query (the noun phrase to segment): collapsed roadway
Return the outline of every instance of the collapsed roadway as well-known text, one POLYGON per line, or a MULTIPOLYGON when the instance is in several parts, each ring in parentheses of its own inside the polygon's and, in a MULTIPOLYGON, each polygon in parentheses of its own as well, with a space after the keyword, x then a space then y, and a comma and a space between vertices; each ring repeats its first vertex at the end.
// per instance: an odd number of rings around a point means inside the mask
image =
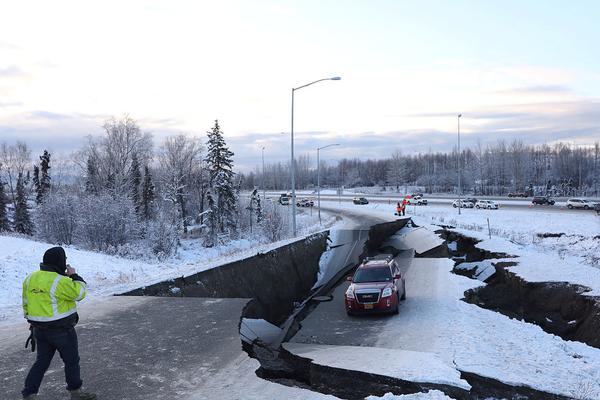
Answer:
MULTIPOLYGON (((416 227, 408 217, 390 221, 346 213, 354 223, 352 229, 321 232, 269 252, 188 276, 162 282, 107 299, 93 310, 82 309, 83 320, 79 328, 82 346, 82 370, 87 386, 108 399, 168 399, 174 395, 188 399, 217 398, 325 398, 329 395, 347 399, 361 399, 368 395, 389 393, 404 394, 437 389, 457 399, 501 398, 542 399, 562 399, 566 397, 536 390, 526 386, 509 384, 469 371, 461 371, 453 364, 452 355, 444 358, 427 352, 426 344, 449 339, 438 332, 443 326, 431 326, 429 337, 415 337, 425 332, 418 316, 423 307, 434 307, 442 274, 451 262, 446 240, 432 230, 416 227), (398 317, 372 316, 353 318, 346 316, 342 299, 348 284, 344 278, 364 257, 393 251, 407 280, 408 297, 398 317), (381 363, 367 362, 375 356, 381 363)), ((6 398, 17 398, 23 372, 29 362, 23 355, 20 342, 8 332, 1 332, 3 357, 0 378, 6 385, 6 398)), ((59 399, 64 390, 61 376, 55 368, 50 370, 40 399, 59 399)), ((449 323, 442 319, 433 323, 449 323)))

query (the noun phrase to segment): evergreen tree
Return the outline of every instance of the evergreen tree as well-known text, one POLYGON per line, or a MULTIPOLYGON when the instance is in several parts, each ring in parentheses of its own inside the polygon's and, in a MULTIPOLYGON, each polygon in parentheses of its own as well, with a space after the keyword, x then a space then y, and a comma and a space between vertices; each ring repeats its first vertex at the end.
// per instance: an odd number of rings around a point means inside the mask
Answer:
POLYGON ((50 153, 45 149, 43 155, 39 157, 40 159, 40 166, 34 166, 33 181, 36 193, 36 203, 40 205, 43 201, 45 195, 50 188, 51 184, 50 185, 51 178, 49 174, 50 164, 50 153))
POLYGON ((136 214, 140 215, 140 194, 141 174, 139 162, 136 154, 133 154, 131 168, 130 172, 131 180, 131 195, 135 208, 136 214))
POLYGON ((10 231, 10 226, 7 214, 7 209, 6 209, 8 201, 4 191, 4 183, 0 181, 0 232, 6 231, 10 231))
POLYGON ((33 235, 33 226, 29 212, 27 202, 27 197, 25 187, 25 183, 22 174, 19 174, 17 182, 16 193, 16 204, 14 220, 14 231, 20 233, 28 235, 33 235))
POLYGON ((216 203, 212 193, 210 189, 206 192, 207 208, 207 216, 205 219, 205 225, 208 229, 208 233, 203 244, 207 247, 212 247, 216 244, 217 240, 218 220, 218 211, 216 203))
POLYGON ((141 209, 143 218, 147 220, 152 219, 154 212, 155 188, 152 179, 148 166, 145 166, 144 171, 144 179, 142 189, 141 209))
POLYGON ((235 233, 237 226, 236 195, 235 195, 233 179, 234 176, 232 159, 234 154, 227 147, 221 129, 216 119, 213 129, 208 132, 208 150, 205 160, 207 164, 209 172, 209 187, 215 203, 216 221, 219 232, 228 232, 235 233))
POLYGON ((97 185, 98 179, 98 169, 96 163, 90 155, 87 160, 87 175, 85 185, 85 192, 88 194, 98 194, 98 189, 97 185))
MULTIPOLYGON (((33 172, 33 179, 32 179, 36 193, 36 194, 39 193, 40 184, 39 175, 39 167, 36 165, 34 165, 33 172)), ((36 196, 36 201, 39 205, 40 203, 41 202, 37 201, 37 194, 36 196)))

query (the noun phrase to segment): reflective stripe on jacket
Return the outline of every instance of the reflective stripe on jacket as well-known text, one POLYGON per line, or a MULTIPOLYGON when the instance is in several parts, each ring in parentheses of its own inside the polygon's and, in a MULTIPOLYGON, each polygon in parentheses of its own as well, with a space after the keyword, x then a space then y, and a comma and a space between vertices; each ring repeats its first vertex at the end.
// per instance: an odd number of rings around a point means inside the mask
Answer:
POLYGON ((39 270, 28 276, 23 283, 22 303, 25 318, 31 321, 44 322, 56 321, 69 316, 77 312, 76 302, 82 300, 86 295, 86 287, 84 282, 80 281, 76 281, 68 277, 54 272, 39 270))

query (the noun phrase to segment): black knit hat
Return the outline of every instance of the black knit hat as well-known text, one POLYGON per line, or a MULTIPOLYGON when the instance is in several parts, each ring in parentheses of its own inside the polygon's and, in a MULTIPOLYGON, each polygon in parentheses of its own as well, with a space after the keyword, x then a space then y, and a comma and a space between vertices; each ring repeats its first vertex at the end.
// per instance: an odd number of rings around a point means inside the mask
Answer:
POLYGON ((47 267, 53 267, 58 272, 62 274, 66 269, 66 253, 62 247, 54 247, 49 249, 44 253, 43 260, 43 265, 47 267))

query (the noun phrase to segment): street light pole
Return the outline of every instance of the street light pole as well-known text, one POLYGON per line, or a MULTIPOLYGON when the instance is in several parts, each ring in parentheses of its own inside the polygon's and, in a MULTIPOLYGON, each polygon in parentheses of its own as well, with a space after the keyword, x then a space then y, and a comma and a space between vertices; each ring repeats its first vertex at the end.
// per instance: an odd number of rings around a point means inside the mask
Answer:
POLYGON ((322 81, 331 80, 340 80, 340 77, 333 77, 329 78, 323 78, 295 88, 292 88, 291 105, 291 175, 292 197, 292 225, 293 237, 296 237, 297 233, 296 214, 296 202, 295 179, 295 170, 296 168, 294 154, 294 97, 295 91, 306 87, 322 81))
POLYGON ((318 212, 319 224, 321 224, 320 202, 320 150, 330 147, 335 146, 339 146, 339 144, 331 144, 321 147, 317 148, 317 184, 318 206, 318 212))
POLYGON ((263 202, 267 201, 266 200, 266 196, 265 179, 265 169, 264 152, 265 148, 263 145, 262 150, 262 179, 263 197, 263 202))
POLYGON ((462 114, 459 114, 457 119, 458 145, 458 199, 458 210, 459 216, 461 213, 462 203, 461 196, 462 192, 461 183, 461 171, 462 165, 461 160, 460 137, 460 119, 462 116, 462 114))

